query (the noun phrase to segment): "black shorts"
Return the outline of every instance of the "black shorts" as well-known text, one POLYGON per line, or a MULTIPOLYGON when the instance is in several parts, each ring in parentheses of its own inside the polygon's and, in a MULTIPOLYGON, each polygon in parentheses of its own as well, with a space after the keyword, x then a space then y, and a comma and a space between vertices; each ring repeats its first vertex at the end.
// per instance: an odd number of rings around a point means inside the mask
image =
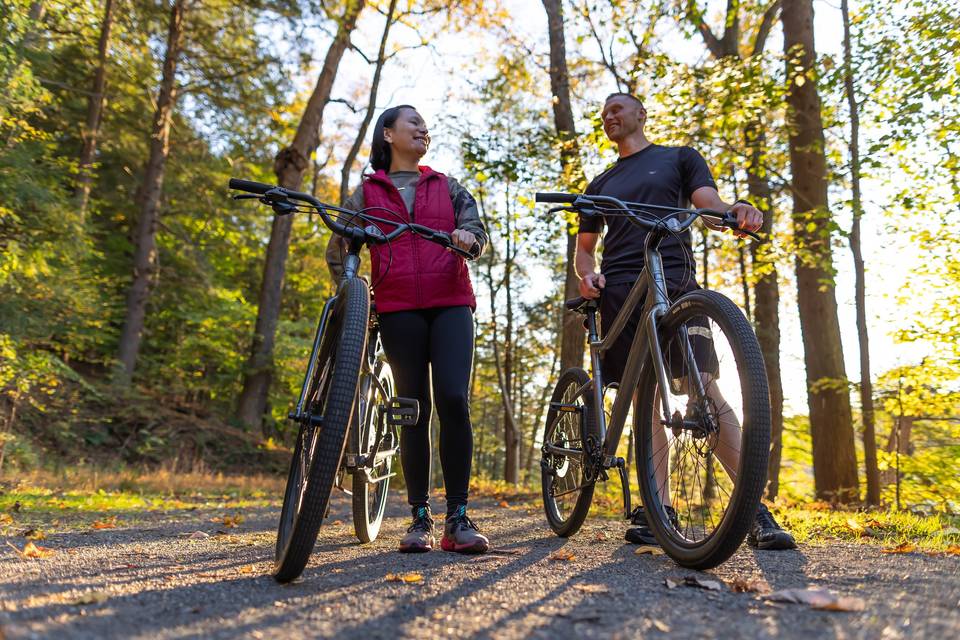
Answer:
MULTIPOLYGON (((623 330, 609 349, 605 351, 601 360, 601 365, 604 384, 619 383, 624 371, 631 344, 642 319, 644 301, 642 297, 623 330)), ((693 318, 686 323, 688 334, 696 362, 701 373, 708 373, 719 378, 719 364, 709 326, 705 319, 693 318)), ((599 307, 603 336, 608 331, 628 296, 633 283, 609 284, 602 290, 599 307)), ((664 357, 671 378, 678 381, 686 376, 686 367, 679 340, 672 339, 664 357)), ((702 289, 695 281, 691 280, 686 286, 676 286, 668 281, 668 294, 671 300, 675 301, 685 293, 702 289)), ((675 384, 673 391, 678 392, 675 384)))

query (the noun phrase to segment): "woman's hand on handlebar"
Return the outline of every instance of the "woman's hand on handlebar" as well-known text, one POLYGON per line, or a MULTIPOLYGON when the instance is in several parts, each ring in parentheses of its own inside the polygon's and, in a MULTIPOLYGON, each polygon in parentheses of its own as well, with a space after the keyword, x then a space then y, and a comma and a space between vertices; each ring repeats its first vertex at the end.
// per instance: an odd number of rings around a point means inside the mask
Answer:
POLYGON ((476 236, 472 233, 463 229, 455 229, 450 235, 452 244, 458 248, 472 255, 475 247, 478 243, 476 236))

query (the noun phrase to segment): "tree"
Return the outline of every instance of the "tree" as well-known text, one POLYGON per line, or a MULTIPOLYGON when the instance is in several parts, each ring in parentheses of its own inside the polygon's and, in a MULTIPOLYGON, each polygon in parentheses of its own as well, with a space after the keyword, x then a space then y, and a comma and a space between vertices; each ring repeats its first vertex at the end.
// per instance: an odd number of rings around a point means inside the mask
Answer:
POLYGON ((838 320, 830 240, 834 225, 828 206, 826 160, 820 98, 817 86, 816 54, 814 44, 812 0, 785 0, 782 17, 788 88, 787 94, 793 198, 793 225, 797 251, 795 260, 799 311, 804 351, 813 453, 815 491, 818 498, 848 502, 858 499, 858 482, 851 409, 838 320))
MULTIPOLYGON (((569 72, 567 67, 562 0, 542 0, 548 17, 548 31, 550 50, 550 78, 554 119, 560 151, 560 163, 562 171, 562 185, 568 190, 581 191, 586 187, 586 181, 580 160, 576 128, 571 104, 569 72)), ((561 371, 573 366, 582 366, 584 355, 584 333, 579 315, 564 308, 561 335, 561 352, 560 363, 561 371)), ((564 287, 564 300, 578 297, 578 277, 575 270, 576 230, 576 221, 572 219, 567 222, 566 233, 566 257, 564 287)))
POLYGON ((86 213, 93 177, 91 171, 96 152, 97 142, 103 112, 104 94, 106 86, 106 70, 111 31, 113 23, 114 0, 105 0, 104 11, 98 44, 97 64, 88 101, 87 115, 82 134, 83 143, 78 164, 78 174, 75 195, 82 216, 86 213))
MULTIPOLYGON (((754 287, 755 302, 753 317, 766 368, 771 406, 771 453, 768 465, 767 498, 775 499, 778 492, 778 480, 782 447, 783 415, 783 392, 780 368, 779 291, 777 267, 768 246, 753 244, 750 249, 756 275, 754 287)), ((712 56, 718 60, 734 60, 742 63, 746 57, 756 60, 763 52, 770 32, 778 16, 782 0, 773 0, 763 9, 758 27, 746 43, 741 42, 742 33, 740 9, 742 4, 734 0, 728 2, 725 16, 723 33, 719 38, 711 30, 695 0, 689 0, 687 8, 688 18, 698 30, 712 56)), ((765 214, 761 232, 767 239, 771 238, 776 216, 772 200, 772 190, 766 172, 767 148, 763 112, 754 108, 743 123, 743 137, 746 154, 747 187, 750 200, 765 214)), ((749 318, 749 292, 745 289, 744 298, 749 318)), ((739 256, 741 271, 746 272, 741 247, 739 256)), ((745 74, 750 75, 751 69, 743 64, 745 74)))
MULTIPOLYGON (((292 224, 291 216, 276 215, 273 220, 258 300, 258 313, 241 393, 238 400, 237 419, 250 429, 261 424, 273 375, 273 354, 286 268, 292 224)), ((334 37, 329 47, 315 87, 307 103, 292 142, 276 154, 274 169, 279 186, 299 191, 311 155, 319 145, 323 115, 343 55, 349 44, 350 37, 366 0, 347 0, 334 37)))
POLYGON ((139 215, 134 236, 133 279, 127 293, 126 314, 119 343, 118 356, 121 368, 118 372, 118 380, 128 384, 132 378, 141 344, 148 297, 157 266, 156 237, 164 175, 169 148, 170 127, 177 98, 176 73, 183 43, 185 4, 184 0, 174 0, 170 12, 161 79, 153 119, 148 156, 138 197, 139 215))
POLYGON ((848 0, 840 0, 844 27, 843 60, 844 90, 849 111, 850 125, 849 158, 853 212, 849 242, 853 256, 855 275, 855 297, 860 363, 860 393, 863 430, 864 454, 867 484, 866 503, 872 506, 880 505, 880 482, 878 465, 875 426, 865 294, 865 271, 861 240, 861 219, 863 212, 861 188, 861 169, 859 145, 859 107, 855 92, 848 0))

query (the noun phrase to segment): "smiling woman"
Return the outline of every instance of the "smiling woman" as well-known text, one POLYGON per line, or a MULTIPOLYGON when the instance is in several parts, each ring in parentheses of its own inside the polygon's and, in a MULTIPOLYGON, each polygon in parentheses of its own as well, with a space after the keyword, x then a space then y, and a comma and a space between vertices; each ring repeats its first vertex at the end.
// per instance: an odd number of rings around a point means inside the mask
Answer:
MULTIPOLYGON (((488 549, 488 541, 466 514, 473 445, 468 393, 473 354, 473 312, 477 306, 466 262, 460 257, 416 235, 407 233, 388 245, 370 245, 371 267, 376 308, 384 350, 395 376, 398 396, 417 399, 420 405, 419 423, 401 428, 401 459, 414 521, 400 544, 401 552, 426 552, 435 545, 429 499, 431 397, 435 401, 440 423, 440 455, 446 493, 447 515, 441 547, 449 551, 481 553, 488 549)), ((426 122, 413 106, 401 105, 385 110, 374 128, 370 164, 374 172, 364 176, 362 185, 343 205, 350 210, 368 209, 382 218, 418 223, 449 233, 457 246, 479 257, 487 240, 474 198, 457 181, 419 163, 429 148, 430 138, 426 122)), ((332 237, 326 254, 335 277, 340 271, 343 240, 332 237)), ((394 227, 387 223, 378 223, 387 234, 394 227)))

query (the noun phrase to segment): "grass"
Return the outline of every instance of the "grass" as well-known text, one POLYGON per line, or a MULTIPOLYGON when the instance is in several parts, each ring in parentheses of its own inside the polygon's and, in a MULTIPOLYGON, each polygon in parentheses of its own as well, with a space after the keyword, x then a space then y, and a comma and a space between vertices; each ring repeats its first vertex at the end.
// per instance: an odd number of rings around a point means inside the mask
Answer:
POLYGON ((0 532, 11 536, 22 530, 40 526, 58 530, 84 527, 107 518, 121 518, 128 524, 146 512, 151 514, 215 509, 224 511, 261 507, 279 507, 284 479, 262 475, 238 476, 220 474, 176 473, 169 470, 102 472, 87 468, 80 468, 61 474, 38 471, 9 480, 0 481, 0 532))

